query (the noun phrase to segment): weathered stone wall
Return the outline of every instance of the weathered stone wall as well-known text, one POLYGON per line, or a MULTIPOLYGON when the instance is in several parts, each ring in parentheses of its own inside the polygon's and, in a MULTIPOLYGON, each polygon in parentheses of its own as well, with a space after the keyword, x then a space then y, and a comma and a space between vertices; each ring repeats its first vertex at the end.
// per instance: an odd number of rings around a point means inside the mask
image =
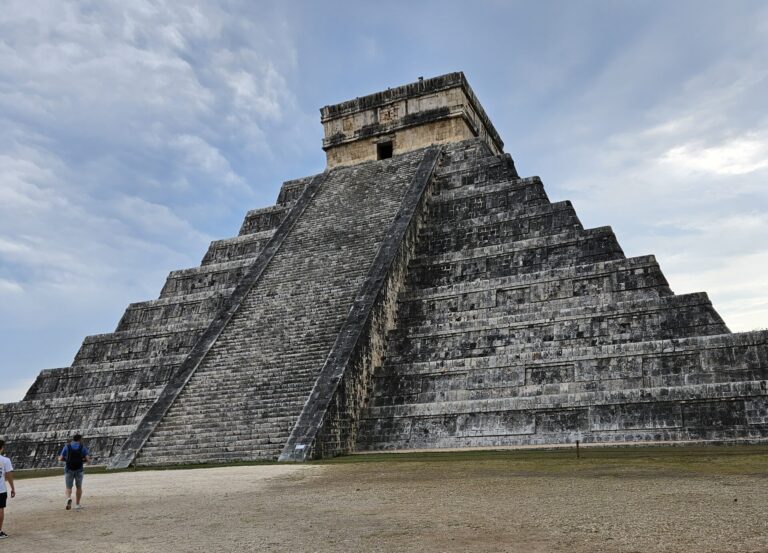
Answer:
POLYGON ((398 325, 389 335, 385 361, 375 373, 371 402, 360 423, 357 447, 362 450, 565 443, 571 442, 722 441, 768 439, 768 332, 731 335, 705 294, 673 295, 654 257, 625 258, 610 228, 584 229, 569 202, 549 203, 539 178, 520 179, 509 159, 476 150, 451 152, 437 173, 436 192, 429 201, 427 221, 420 233, 416 255, 410 263, 407 288, 398 300, 398 325))
POLYGON ((393 141, 395 155, 435 144, 443 144, 477 137, 484 141, 493 153, 500 154, 503 149, 503 143, 462 73, 452 73, 326 107, 321 110, 324 135, 323 146, 327 153, 328 167, 350 164, 377 159, 376 144, 383 141, 393 141))
POLYGON ((376 159, 377 151, 377 144, 383 140, 392 142, 394 155, 400 155, 404 153, 434 145, 448 144, 472 138, 474 134, 463 117, 453 117, 447 119, 436 121, 385 135, 384 139, 380 136, 361 139, 327 150, 328 167, 333 167, 353 164, 376 159))

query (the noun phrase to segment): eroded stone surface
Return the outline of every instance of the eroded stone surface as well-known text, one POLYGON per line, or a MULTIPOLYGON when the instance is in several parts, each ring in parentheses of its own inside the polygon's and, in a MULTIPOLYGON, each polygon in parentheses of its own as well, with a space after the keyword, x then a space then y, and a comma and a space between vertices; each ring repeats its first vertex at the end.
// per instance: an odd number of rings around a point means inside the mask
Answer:
POLYGON ((654 257, 625 258, 610 228, 583 229, 569 202, 550 203, 538 178, 520 179, 510 162, 484 149, 458 148, 448 154, 437 174, 436 188, 408 275, 408 285, 399 302, 397 328, 390 332, 386 360, 375 376, 370 406, 363 415, 357 445, 363 450, 597 442, 720 440, 759 440, 768 437, 765 414, 768 403, 768 332, 731 334, 705 294, 673 295, 654 257))

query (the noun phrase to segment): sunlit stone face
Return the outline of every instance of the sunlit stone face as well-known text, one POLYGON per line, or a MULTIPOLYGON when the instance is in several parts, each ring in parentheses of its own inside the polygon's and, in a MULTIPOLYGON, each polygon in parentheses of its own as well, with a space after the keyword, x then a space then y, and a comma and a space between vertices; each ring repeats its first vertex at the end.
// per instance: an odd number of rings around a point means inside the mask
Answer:
POLYGON ((398 155, 434 144, 444 144, 479 137, 486 141, 494 153, 502 153, 503 144, 473 93, 462 73, 455 73, 413 83, 346 102, 321 108, 324 130, 323 147, 327 155, 328 168, 384 158, 381 151, 388 152, 391 143, 391 155, 398 155))

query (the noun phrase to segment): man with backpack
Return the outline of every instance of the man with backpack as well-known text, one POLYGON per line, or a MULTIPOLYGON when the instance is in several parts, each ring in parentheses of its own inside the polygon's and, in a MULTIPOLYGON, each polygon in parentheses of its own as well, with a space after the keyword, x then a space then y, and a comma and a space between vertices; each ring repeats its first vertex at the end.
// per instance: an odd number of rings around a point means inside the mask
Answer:
POLYGON ((82 442, 82 437, 79 433, 75 433, 72 438, 71 442, 64 446, 59 457, 59 461, 66 463, 65 468, 66 504, 66 510, 72 509, 72 492, 73 484, 75 484, 77 489, 76 494, 76 511, 81 509, 82 486, 84 470, 84 464, 90 461, 88 448, 82 442))
POLYGON ((9 537, 2 529, 4 520, 4 511, 8 496, 6 479, 10 488, 10 497, 14 498, 16 493, 12 474, 13 470, 12 464, 8 458, 4 456, 4 450, 5 444, 4 440, 0 440, 0 540, 9 537))

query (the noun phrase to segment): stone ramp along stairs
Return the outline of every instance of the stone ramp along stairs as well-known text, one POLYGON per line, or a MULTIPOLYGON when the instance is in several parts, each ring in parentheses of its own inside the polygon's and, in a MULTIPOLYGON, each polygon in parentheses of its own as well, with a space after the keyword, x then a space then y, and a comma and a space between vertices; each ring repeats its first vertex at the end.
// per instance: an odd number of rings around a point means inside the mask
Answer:
POLYGON ((538 178, 519 178, 510 160, 469 148, 448 153, 436 175, 435 189, 408 273, 406 288, 399 298, 397 327, 388 334, 386 361, 375 373, 369 407, 364 411, 357 440, 358 450, 549 444, 574 442, 731 441, 761 440, 768 436, 768 332, 731 334, 705 294, 673 295, 654 257, 626 258, 610 228, 584 229, 569 202, 550 203, 538 178))

